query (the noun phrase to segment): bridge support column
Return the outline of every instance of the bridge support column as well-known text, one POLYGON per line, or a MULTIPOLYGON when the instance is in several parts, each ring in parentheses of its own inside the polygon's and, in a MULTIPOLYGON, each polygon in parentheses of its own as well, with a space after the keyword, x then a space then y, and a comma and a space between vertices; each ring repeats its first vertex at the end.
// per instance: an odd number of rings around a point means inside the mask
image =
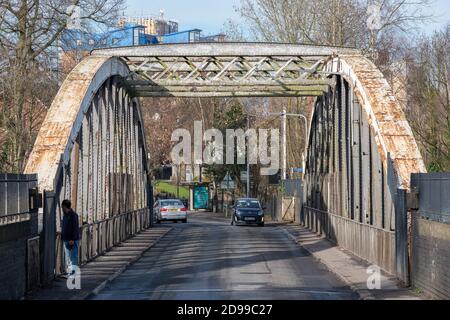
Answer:
POLYGON ((396 229, 395 232, 395 243, 396 265, 396 270, 397 276, 407 287, 409 284, 409 262, 408 245, 409 241, 408 237, 407 206, 407 191, 403 189, 397 189, 397 192, 395 202, 396 229))

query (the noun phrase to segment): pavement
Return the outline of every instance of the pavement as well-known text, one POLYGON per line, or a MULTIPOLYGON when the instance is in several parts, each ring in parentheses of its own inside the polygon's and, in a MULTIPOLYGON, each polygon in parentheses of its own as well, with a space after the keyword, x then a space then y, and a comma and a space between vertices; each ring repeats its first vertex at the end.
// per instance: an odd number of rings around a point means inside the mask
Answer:
POLYGON ((140 233, 116 246, 106 253, 89 262, 81 267, 81 289, 69 290, 67 286, 67 279, 59 277, 48 287, 32 292, 25 297, 26 300, 83 300, 96 293, 105 287, 107 283, 111 281, 123 272, 129 266, 138 260, 148 249, 157 244, 160 239, 172 229, 167 225, 162 225, 149 229, 145 230, 140 233))
POLYGON ((229 300, 317 299, 321 300, 358 299, 358 295, 346 284, 331 272, 307 251, 290 239, 278 224, 267 223, 265 227, 251 226, 230 226, 230 220, 211 213, 190 214, 187 224, 178 224, 168 223, 173 229, 138 260, 120 275, 106 285, 104 289, 89 298, 97 300, 214 300, 218 299, 229 300))
POLYGON ((424 294, 419 294, 408 288, 401 287, 396 278, 382 271, 380 275, 380 284, 379 289, 368 289, 367 282, 369 276, 368 269, 371 265, 367 262, 338 247, 323 237, 318 235, 299 225, 287 224, 282 226, 287 235, 324 265, 334 274, 343 281, 364 300, 417 300, 428 299, 424 294))

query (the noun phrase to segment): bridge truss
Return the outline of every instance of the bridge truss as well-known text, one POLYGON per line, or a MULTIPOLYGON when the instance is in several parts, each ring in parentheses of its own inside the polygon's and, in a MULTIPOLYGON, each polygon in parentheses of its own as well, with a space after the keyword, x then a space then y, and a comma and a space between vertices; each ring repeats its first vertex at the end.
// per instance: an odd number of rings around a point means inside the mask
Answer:
POLYGON ((390 272, 395 264, 392 253, 394 222, 394 190, 398 187, 407 188, 411 172, 425 172, 425 168, 409 125, 389 85, 375 65, 354 49, 284 44, 256 43, 199 43, 103 49, 94 51, 73 70, 64 83, 49 110, 26 168, 26 173, 38 173, 41 189, 54 190, 55 180, 62 167, 63 181, 59 196, 76 199, 76 208, 91 222, 128 210, 142 208, 150 204, 147 158, 139 101, 141 97, 285 97, 311 96, 315 98, 309 129, 305 183, 308 224, 315 220, 314 227, 330 236, 340 234, 334 240, 370 261, 377 263, 390 272))
POLYGON ((324 65, 338 52, 357 52, 350 49, 293 45, 240 43, 225 43, 215 47, 210 44, 196 44, 195 47, 183 45, 163 45, 156 47, 132 47, 116 49, 95 50, 92 55, 121 57, 126 62, 131 71, 124 83, 135 96, 144 97, 163 97, 167 96, 184 97, 254 97, 319 96, 323 94, 332 83, 323 70, 324 65))

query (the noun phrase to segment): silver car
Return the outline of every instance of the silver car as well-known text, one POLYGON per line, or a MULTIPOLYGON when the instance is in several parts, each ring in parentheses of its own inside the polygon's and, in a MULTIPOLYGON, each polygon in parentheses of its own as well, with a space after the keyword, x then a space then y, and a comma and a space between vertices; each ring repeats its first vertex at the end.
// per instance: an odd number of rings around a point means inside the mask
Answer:
POLYGON ((181 221, 186 224, 187 220, 187 210, 181 200, 175 199, 163 199, 156 201, 153 208, 153 212, 157 223, 159 223, 162 221, 172 221, 176 223, 177 221, 181 221))

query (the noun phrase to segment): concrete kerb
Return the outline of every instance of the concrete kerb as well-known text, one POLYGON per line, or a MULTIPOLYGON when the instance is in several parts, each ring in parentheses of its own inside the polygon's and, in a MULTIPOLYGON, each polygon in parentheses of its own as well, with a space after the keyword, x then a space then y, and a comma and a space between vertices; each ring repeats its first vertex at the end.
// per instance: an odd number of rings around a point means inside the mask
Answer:
POLYGON ((145 249, 139 254, 125 264, 125 265, 120 268, 109 277, 101 283, 95 288, 89 292, 81 296, 81 300, 85 300, 93 297, 99 294, 106 286, 108 284, 118 277, 120 275, 136 262, 150 249, 154 246, 165 236, 173 229, 171 226, 170 228, 156 239, 152 244, 145 249))
POLYGON ((315 258, 319 262, 326 267, 326 269, 338 277, 342 281, 354 292, 359 296, 360 300, 375 300, 375 297, 371 294, 369 289, 362 289, 352 282, 346 277, 342 275, 339 271, 333 268, 324 260, 317 256, 314 251, 309 250, 307 247, 303 246, 299 240, 287 230, 283 228, 281 228, 284 233, 293 241, 298 244, 315 258))

